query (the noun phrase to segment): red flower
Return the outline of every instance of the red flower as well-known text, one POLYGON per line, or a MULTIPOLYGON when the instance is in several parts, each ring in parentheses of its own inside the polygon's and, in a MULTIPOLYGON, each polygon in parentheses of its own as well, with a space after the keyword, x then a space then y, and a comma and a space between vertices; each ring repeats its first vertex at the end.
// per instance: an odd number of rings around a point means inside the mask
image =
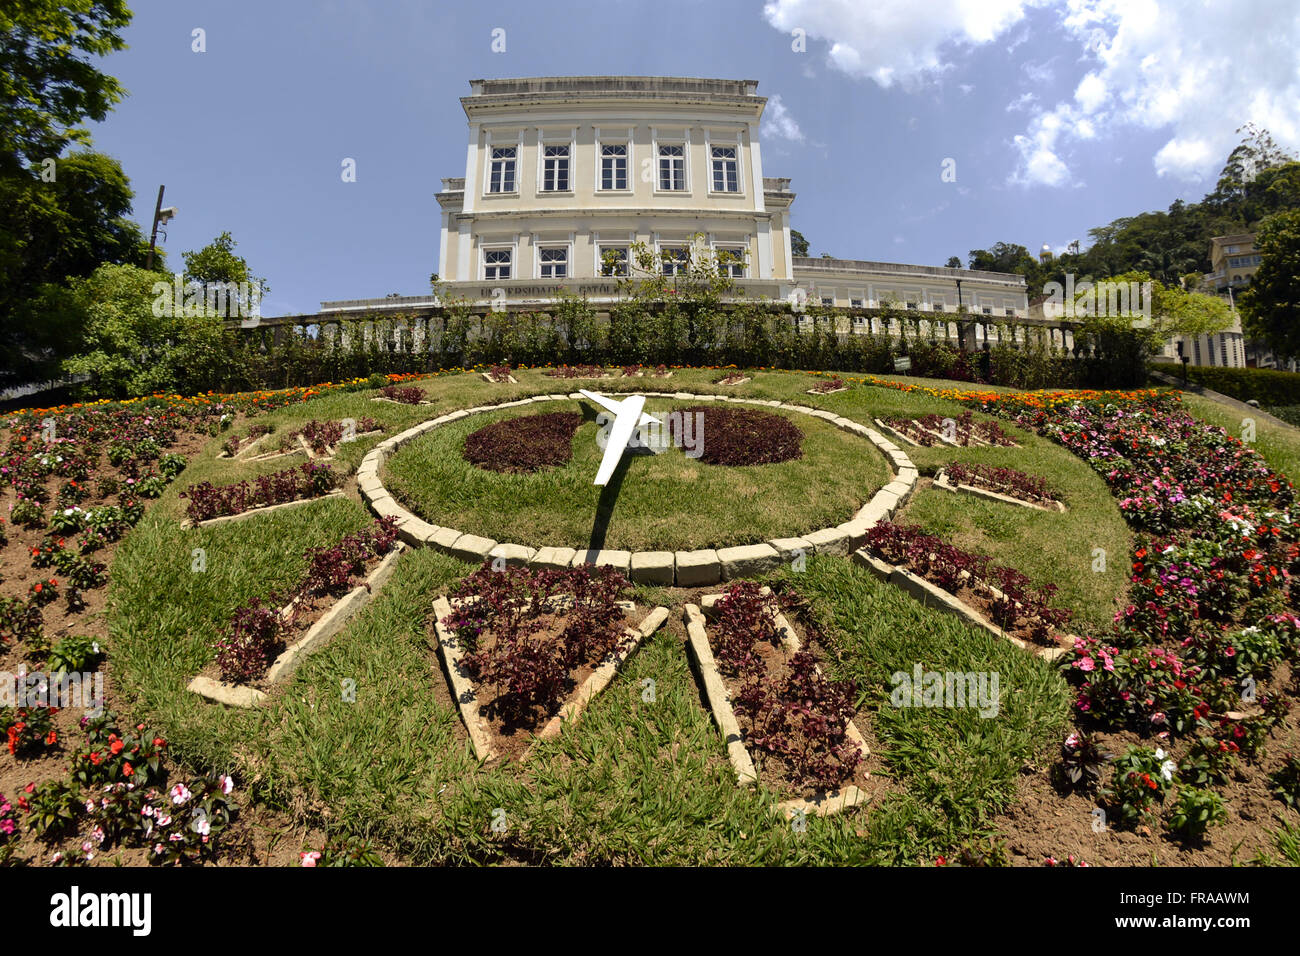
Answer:
POLYGON ((134 773, 134 769, 129 761, 123 764, 123 772, 124 776, 131 777, 134 773))

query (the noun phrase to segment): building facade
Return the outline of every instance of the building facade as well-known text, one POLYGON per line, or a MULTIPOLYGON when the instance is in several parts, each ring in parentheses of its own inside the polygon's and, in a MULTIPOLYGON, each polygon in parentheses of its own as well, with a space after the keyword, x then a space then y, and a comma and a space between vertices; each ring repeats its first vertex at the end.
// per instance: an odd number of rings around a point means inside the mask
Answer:
POLYGON ((802 258, 792 255, 790 214, 795 197, 788 179, 765 176, 758 130, 766 100, 757 94, 757 81, 659 77, 546 77, 471 81, 471 94, 461 99, 469 130, 464 175, 443 179, 438 271, 446 294, 481 304, 497 301, 516 307, 542 306, 561 289, 587 296, 595 305, 617 298, 619 277, 637 273, 634 245, 652 250, 668 276, 702 255, 722 263, 744 296, 869 309, 892 303, 915 311, 956 313, 959 306, 994 319, 1025 318, 1028 304, 1023 276, 855 260, 802 258))

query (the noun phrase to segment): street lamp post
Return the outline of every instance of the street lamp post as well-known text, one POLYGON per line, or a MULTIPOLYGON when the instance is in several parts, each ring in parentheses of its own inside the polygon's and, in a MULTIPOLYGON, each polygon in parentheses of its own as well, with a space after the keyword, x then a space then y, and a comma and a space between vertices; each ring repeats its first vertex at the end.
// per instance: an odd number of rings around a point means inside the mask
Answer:
POLYGON ((160 185, 158 192, 151 230, 151 236, 146 266, 146 270, 152 270, 157 235, 160 224, 165 225, 177 212, 176 207, 168 207, 164 209, 161 204, 163 200, 165 185, 160 185))

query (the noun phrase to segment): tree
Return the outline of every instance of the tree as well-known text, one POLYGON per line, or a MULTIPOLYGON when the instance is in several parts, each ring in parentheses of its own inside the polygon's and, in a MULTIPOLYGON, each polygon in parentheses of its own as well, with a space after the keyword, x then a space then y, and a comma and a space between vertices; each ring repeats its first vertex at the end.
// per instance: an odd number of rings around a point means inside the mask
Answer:
POLYGON ((956 256, 951 256, 947 261, 945 265, 946 268, 950 268, 959 269, 963 268, 960 258, 956 256))
POLYGON ((1276 214, 1264 221, 1256 239, 1256 247, 1261 255, 1261 263, 1249 287, 1238 300, 1245 320, 1245 330, 1248 335, 1261 339, 1277 354, 1287 357, 1300 356, 1300 209, 1276 214))
POLYGON ((791 229, 791 238, 792 256, 807 257, 809 254, 809 244, 806 238, 799 231, 791 229))
POLYGON ((204 303, 211 303, 219 299, 227 306, 221 310, 223 317, 249 314, 252 307, 271 290, 265 279, 252 274, 246 260, 234 252, 236 242, 229 231, 225 231, 202 249, 181 254, 185 264, 183 279, 186 285, 197 284, 204 303))
POLYGON ((88 133, 78 125, 87 119, 101 121, 124 92, 117 80, 98 71, 87 56, 102 56, 126 47, 120 33, 129 23, 132 15, 124 0, 26 0, 0 4, 0 164, 6 173, 59 156, 70 143, 86 141, 88 133))
POLYGON ((129 217, 134 195, 118 161, 95 152, 78 152, 58 160, 53 168, 54 178, 50 182, 20 169, 0 173, 0 352, 4 357, 0 380, 19 382, 47 378, 59 357, 75 344, 81 330, 61 324, 58 317, 42 312, 52 294, 44 287, 91 274, 102 262, 143 264, 148 250, 140 228, 129 217))
POLYGON ((155 308, 154 286, 160 274, 130 265, 103 265, 88 277, 74 279, 67 290, 60 290, 48 305, 77 313, 71 322, 84 329, 78 350, 61 363, 64 374, 88 374, 91 379, 78 387, 83 395, 121 398, 148 395, 158 391, 198 392, 230 351, 229 334, 221 323, 171 310, 155 308))

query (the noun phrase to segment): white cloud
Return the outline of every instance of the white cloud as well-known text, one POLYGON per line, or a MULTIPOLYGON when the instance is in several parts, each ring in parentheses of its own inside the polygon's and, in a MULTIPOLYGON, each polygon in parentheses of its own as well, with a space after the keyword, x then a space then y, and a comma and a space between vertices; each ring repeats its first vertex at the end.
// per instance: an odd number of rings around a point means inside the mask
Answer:
POLYGON ((769 98, 764 110, 762 130, 762 135, 766 135, 795 142, 803 142, 805 137, 796 120, 790 113, 779 95, 774 95, 769 98))
POLYGON ((1213 176, 1240 137, 1235 130, 1249 121, 1268 130, 1283 147, 1300 148, 1300 77, 1295 50, 1300 49, 1300 5, 1294 0, 1236 0, 1230 7, 1198 0, 880 0, 769 0, 763 10, 768 23, 787 34, 797 28, 827 45, 830 66, 853 77, 908 88, 939 79, 969 51, 997 41, 1000 49, 1024 47, 1038 58, 1019 65, 1037 97, 1060 76, 1076 83, 1072 96, 1054 104, 1038 102, 1026 93, 1007 107, 1031 114, 1025 129, 1013 139, 1018 162, 1011 181, 1058 186, 1071 182, 1071 148, 1091 139, 1094 149, 1121 148, 1125 129, 1157 130, 1168 137, 1151 159, 1157 174, 1193 181, 1213 176), (1056 15, 1057 29, 1042 31, 1043 17, 1026 20, 1029 10, 1048 6, 1056 15))
POLYGON ((1214 8, 1193 0, 1064 0, 1063 28, 1091 67, 1077 85, 1073 97, 1033 116, 1025 133, 1014 140, 1021 160, 1012 180, 1028 184, 1059 185, 1069 178, 1061 156, 1070 141, 1120 135, 1125 127, 1167 131, 1170 137, 1151 159, 1157 174, 1195 182, 1213 176, 1241 137, 1236 129, 1248 121, 1269 130, 1280 144, 1294 148, 1300 144, 1300 75, 1294 50, 1300 45, 1300 7, 1292 0, 1237 0, 1228 16, 1217 15, 1214 8))
POLYGON ((1006 111, 1011 112, 1029 109, 1038 99, 1037 95, 1032 92, 1025 92, 1015 100, 1007 104, 1006 111))
POLYGON ((980 46, 1003 34, 1023 19, 1026 10, 1048 0, 930 0, 922 4, 912 0, 805 0, 770 0, 764 7, 765 17, 774 28, 786 33, 802 28, 809 38, 827 41, 831 65, 852 76, 871 79, 884 88, 897 83, 908 86, 933 78, 952 65, 944 59, 952 46, 980 46))

